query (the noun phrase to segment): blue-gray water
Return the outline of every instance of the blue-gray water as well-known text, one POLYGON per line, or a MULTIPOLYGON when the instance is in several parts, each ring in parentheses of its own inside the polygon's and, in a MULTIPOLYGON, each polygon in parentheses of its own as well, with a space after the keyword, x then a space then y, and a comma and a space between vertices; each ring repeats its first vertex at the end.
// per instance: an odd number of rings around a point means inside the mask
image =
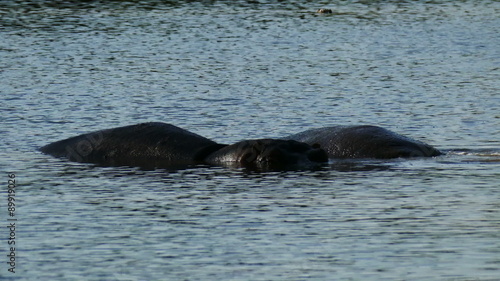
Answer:
POLYGON ((102 1, 0 1, 0 64, 1 121, 0 164, 2 175, 1 224, 7 226, 7 171, 16 174, 16 273, 8 273, 8 228, 2 227, 0 279, 31 280, 497 280, 500 275, 500 17, 499 1, 102 1), (248 138, 279 137, 311 128, 339 124, 375 124, 424 141, 448 152, 445 156, 427 159, 334 162, 323 170, 273 173, 253 173, 237 169, 201 167, 178 171, 148 170, 127 167, 109 168, 69 162, 40 154, 36 149, 45 144, 82 133, 148 121, 168 122, 226 144, 248 138), (326 16, 313 13, 317 8, 331 8, 335 13, 326 16))

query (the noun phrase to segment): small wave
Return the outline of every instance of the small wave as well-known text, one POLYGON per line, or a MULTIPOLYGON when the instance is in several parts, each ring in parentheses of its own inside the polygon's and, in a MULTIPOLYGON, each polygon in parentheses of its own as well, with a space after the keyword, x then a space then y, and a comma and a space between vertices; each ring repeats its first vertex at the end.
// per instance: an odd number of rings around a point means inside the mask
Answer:
POLYGON ((459 155, 470 156, 491 157, 500 157, 500 149, 452 149, 454 150, 445 151, 446 156, 447 155, 459 155))
POLYGON ((493 163, 500 163, 500 149, 452 149, 454 150, 444 151, 446 155, 451 157, 455 156, 462 161, 470 162, 493 163))

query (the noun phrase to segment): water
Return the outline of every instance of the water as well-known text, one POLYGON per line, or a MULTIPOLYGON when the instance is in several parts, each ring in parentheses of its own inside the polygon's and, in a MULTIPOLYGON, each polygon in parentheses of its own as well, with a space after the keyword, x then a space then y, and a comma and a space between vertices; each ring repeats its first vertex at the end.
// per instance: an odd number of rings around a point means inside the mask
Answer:
MULTIPOLYGON (((16 273, 7 272, 8 240, 2 239, 1 279, 42 280, 496 280, 500 274, 500 234, 499 62, 500 4, 496 1, 268 1, 124 1, 88 2, 54 1, 4 1, 0 2, 1 122, 0 165, 4 179, 3 191, 7 189, 7 172, 15 172, 17 183, 16 273), (149 121, 168 122, 226 144, 247 138, 280 137, 311 128, 331 125, 375 124, 430 143, 448 153, 440 158, 384 161, 341 161, 317 171, 261 173, 213 167, 195 167, 180 171, 148 170, 126 167, 110 168, 67 162, 40 154, 35 149, 50 142, 94 130, 149 121), (334 9, 333 15, 318 15, 313 12, 321 7, 334 9)), ((8 223, 6 192, 1 205, 2 225, 8 223)))

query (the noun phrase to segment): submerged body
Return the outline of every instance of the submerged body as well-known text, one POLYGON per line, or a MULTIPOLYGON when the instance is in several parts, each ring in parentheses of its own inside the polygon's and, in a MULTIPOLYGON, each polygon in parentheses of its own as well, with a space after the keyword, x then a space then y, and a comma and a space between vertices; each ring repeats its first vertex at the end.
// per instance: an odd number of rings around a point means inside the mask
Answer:
POLYGON ((372 158, 385 159, 403 157, 428 157, 441 155, 440 151, 427 144, 401 135, 383 128, 375 126, 363 125, 365 126, 334 126, 307 130, 303 132, 285 137, 284 139, 297 141, 306 143, 310 145, 319 144, 327 153, 329 158, 335 159, 360 158, 372 158))
POLYGON ((136 166, 169 168, 187 165, 204 164, 238 167, 286 169, 292 167, 299 167, 326 162, 328 159, 325 151, 293 140, 275 140, 269 139, 241 141, 232 145, 219 144, 209 139, 170 124, 156 122, 152 122, 97 131, 55 142, 45 146, 39 149, 44 153, 78 162, 95 163, 112 166, 136 166))

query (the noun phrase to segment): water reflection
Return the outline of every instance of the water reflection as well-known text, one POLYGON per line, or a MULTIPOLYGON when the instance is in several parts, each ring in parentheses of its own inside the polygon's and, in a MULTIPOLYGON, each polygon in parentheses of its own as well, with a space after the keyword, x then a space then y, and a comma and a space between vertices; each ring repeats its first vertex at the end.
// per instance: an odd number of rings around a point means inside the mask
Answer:
POLYGON ((499 275, 499 215, 498 106, 498 16, 500 9, 497 1, 90 1, 1 1, 0 6, 3 111, 0 168, 16 171, 19 178, 21 263, 19 278, 29 280, 256 280, 271 279, 364 280, 374 276, 382 280, 496 280, 499 275), (135 167, 102 167, 65 161, 36 153, 36 149, 50 141, 93 130, 149 121, 174 123, 224 144, 259 136, 279 137, 317 126, 370 124, 379 125, 422 139, 448 151, 446 155, 429 159, 333 162, 316 170, 269 172, 201 166, 172 169, 142 169, 135 167), (331 17, 314 14, 317 8, 333 9, 331 17))

